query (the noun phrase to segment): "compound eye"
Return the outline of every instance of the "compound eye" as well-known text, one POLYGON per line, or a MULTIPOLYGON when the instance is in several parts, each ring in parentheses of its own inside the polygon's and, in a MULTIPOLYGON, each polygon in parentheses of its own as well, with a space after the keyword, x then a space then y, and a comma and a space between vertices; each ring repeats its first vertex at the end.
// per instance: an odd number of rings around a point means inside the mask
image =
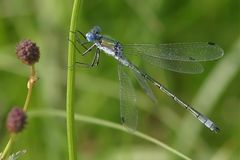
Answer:
POLYGON ((86 37, 87 41, 92 42, 95 40, 95 37, 93 33, 90 32, 86 34, 86 37))

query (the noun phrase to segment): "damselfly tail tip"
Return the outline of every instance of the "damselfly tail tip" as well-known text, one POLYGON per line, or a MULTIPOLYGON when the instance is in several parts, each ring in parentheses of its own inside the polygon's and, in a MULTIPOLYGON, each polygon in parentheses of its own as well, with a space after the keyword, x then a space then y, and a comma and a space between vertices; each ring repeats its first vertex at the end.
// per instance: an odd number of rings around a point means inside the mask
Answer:
POLYGON ((214 124, 211 128, 211 130, 215 132, 215 133, 219 133, 220 132, 220 128, 215 125, 214 124))

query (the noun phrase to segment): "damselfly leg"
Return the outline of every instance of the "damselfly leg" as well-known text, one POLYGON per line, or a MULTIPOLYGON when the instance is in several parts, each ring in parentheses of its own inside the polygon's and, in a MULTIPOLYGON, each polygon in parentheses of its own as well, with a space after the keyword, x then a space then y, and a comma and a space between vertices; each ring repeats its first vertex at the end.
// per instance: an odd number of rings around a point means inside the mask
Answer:
MULTIPOLYGON (((92 51, 92 50, 95 46, 93 43, 93 45, 89 47, 85 46, 85 45, 89 43, 88 41, 83 42, 80 38, 80 37, 84 37, 82 38, 86 39, 85 35, 80 31, 72 31, 70 32, 74 34, 76 39, 76 43, 80 44, 83 48, 85 50, 83 53, 73 41, 69 39, 69 40, 73 45, 77 52, 81 54, 83 56, 84 56, 92 51)), ((90 64, 81 62, 75 62, 78 64, 84 65, 86 67, 90 67, 88 68, 98 66, 99 63, 100 51, 97 47, 96 49, 93 60, 92 61, 90 64)))

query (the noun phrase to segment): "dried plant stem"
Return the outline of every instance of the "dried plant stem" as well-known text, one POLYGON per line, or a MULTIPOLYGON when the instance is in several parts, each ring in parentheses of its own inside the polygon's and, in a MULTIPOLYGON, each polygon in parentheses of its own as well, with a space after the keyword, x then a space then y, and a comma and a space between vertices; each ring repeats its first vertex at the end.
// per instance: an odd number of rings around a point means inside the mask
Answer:
POLYGON ((0 158, 0 160, 1 160, 5 159, 8 152, 10 150, 14 140, 15 134, 11 134, 10 137, 10 138, 0 158))
POLYGON ((28 91, 28 92, 25 102, 23 109, 25 112, 26 112, 29 105, 29 104, 31 97, 32 93, 32 89, 34 84, 37 80, 37 78, 34 66, 33 64, 31 67, 31 72, 29 80, 27 85, 28 91))

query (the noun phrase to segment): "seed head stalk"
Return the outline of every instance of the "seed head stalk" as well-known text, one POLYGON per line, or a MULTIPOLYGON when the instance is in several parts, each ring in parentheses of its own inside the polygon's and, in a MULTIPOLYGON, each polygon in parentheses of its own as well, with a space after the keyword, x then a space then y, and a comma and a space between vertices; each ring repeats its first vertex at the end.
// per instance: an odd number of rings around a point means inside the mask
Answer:
MULTIPOLYGON (((31 74, 30 72, 30 77, 27 84, 28 91, 27 95, 23 109, 24 112, 26 112, 29 105, 29 104, 31 97, 32 93, 32 89, 34 84, 37 80, 37 78, 35 70, 34 65, 32 65, 30 66, 31 74)), ((16 136, 16 133, 11 133, 10 136, 9 140, 7 144, 4 149, 3 153, 0 156, 0 160, 1 160, 5 159, 8 153, 11 148, 16 136)))

